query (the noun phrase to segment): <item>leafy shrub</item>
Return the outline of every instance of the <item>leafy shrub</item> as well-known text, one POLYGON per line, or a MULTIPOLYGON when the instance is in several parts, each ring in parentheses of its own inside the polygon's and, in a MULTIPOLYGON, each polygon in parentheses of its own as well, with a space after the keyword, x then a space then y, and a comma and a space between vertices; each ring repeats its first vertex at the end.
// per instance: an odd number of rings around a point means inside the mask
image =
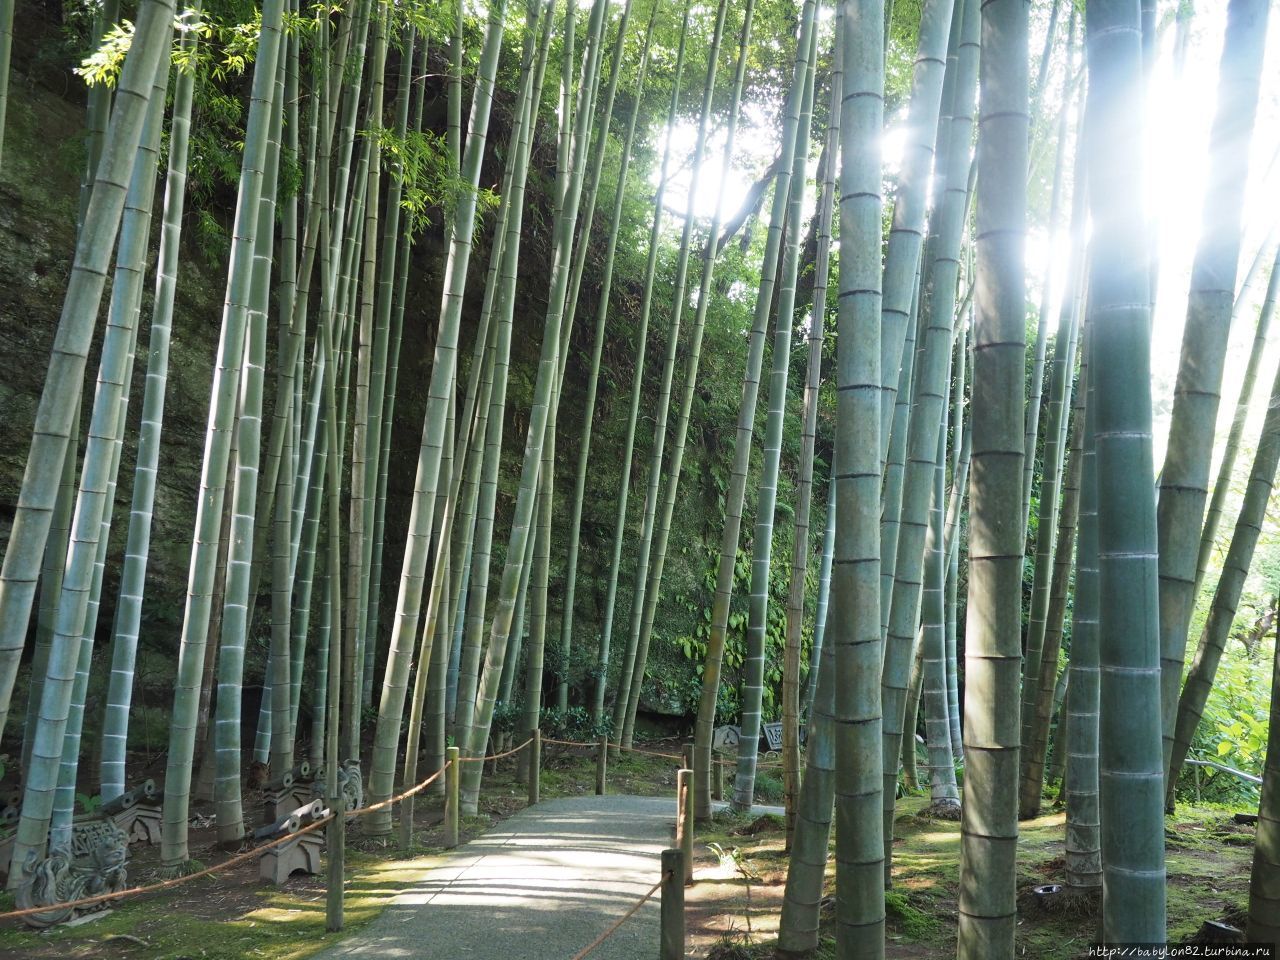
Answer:
POLYGON ((543 735, 558 739, 587 743, 597 741, 601 735, 612 735, 613 724, 612 717, 604 716, 597 722, 593 722, 589 713, 584 707, 574 706, 562 711, 557 709, 546 709, 542 712, 540 722, 543 735))

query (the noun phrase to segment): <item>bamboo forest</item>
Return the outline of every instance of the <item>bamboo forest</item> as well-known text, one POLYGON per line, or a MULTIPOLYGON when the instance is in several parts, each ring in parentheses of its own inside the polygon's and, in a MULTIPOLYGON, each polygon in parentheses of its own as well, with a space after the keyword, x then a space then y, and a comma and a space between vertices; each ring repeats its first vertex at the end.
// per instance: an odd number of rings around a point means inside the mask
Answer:
POLYGON ((19 960, 449 960, 1280 957, 1280 0, 0 0, 0 958, 19 960))

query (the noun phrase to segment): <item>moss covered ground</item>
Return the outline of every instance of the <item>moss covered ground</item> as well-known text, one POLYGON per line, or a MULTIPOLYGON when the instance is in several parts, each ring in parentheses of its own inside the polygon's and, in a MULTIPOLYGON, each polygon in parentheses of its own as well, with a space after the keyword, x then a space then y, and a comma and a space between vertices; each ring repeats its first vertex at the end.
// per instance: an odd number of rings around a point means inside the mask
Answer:
MULTIPOLYGON (((261 883, 253 864, 170 891, 125 901, 87 923, 37 934, 13 921, 0 926, 0 958, 18 960, 87 960, 92 957, 131 960, 304 960, 339 937, 325 932, 323 877, 296 877, 278 889, 261 883)), ((783 822, 776 815, 742 816, 723 813, 699 828, 697 883, 688 893, 690 955, 728 960, 772 957, 786 873, 783 822)), ((888 957, 941 958, 954 955, 960 843, 959 824, 920 817, 927 800, 911 796, 900 801, 894 849, 894 887, 887 895, 888 957)), ((1234 823, 1231 809, 1187 806, 1168 820, 1169 910, 1171 941, 1186 940, 1207 920, 1240 918, 1246 905, 1253 827, 1234 823)), ((418 803, 414 849, 402 856, 393 839, 371 838, 351 828, 347 864, 346 931, 355 931, 372 920, 395 893, 441 857, 440 797, 429 797, 418 803)), ((1042 817, 1021 824, 1018 890, 1062 880, 1064 815, 1051 806, 1042 817)), ((1080 956, 1091 939, 1092 923, 1087 917, 1021 915, 1018 928, 1019 956, 1064 960, 1080 956)), ((660 758, 630 754, 610 759, 610 792, 667 796, 674 793, 676 763, 660 758)), ((479 816, 463 821, 464 839, 479 834, 524 806, 526 790, 510 760, 486 775, 479 816)), ((548 747, 544 756, 543 798, 580 795, 594 790, 595 759, 591 751, 548 747)), ((156 866, 153 851, 139 850, 130 880, 146 883, 156 866)), ((834 943, 827 937, 815 956, 834 957, 834 943)), ((828 868, 827 894, 834 894, 834 865, 828 868)), ((12 896, 0 896, 0 908, 12 908, 12 896)), ((824 927, 830 925, 829 906, 824 909, 824 927)))
MULTIPOLYGON (((303 960, 342 936, 325 932, 325 878, 296 876, 279 888, 259 880, 255 862, 166 891, 125 900, 84 923, 35 933, 16 920, 0 923, 0 959, 5 960, 222 960, 303 960)), ((353 932, 373 920, 395 894, 442 857, 442 798, 429 795, 415 805, 414 847, 405 856, 398 851, 395 838, 362 837, 358 824, 349 826, 347 860, 344 932, 353 932)), ((484 777, 479 816, 464 818, 461 826, 464 840, 478 835, 526 805, 527 787, 516 775, 515 760, 505 761, 484 777)), ((544 750, 541 794, 544 800, 594 791, 595 761, 593 751, 547 746, 544 750)), ((610 760, 609 792, 674 796, 676 764, 660 758, 626 754, 610 760)), ((135 847, 129 876, 131 884, 152 882, 158 873, 158 851, 135 847)), ((209 865, 227 856, 212 849, 212 835, 206 826, 192 831, 192 851, 209 865)), ((14 908, 12 893, 0 894, 0 912, 14 908)))
MULTIPOLYGON (((707 837, 722 852, 709 852, 702 859, 703 871, 717 876, 714 896, 694 896, 701 950, 716 960, 754 960, 773 957, 785 874, 784 830, 775 817, 750 820, 722 817, 708 825, 707 837), (746 868, 730 871, 721 866, 729 860, 746 868)), ((894 845, 893 888, 885 894, 889 958, 948 958, 954 956, 960 845, 960 823, 922 818, 925 798, 900 799, 894 845)), ((1167 822, 1168 906, 1170 942, 1185 942, 1209 919, 1240 923, 1246 909, 1254 827, 1235 823, 1227 808, 1183 806, 1167 822)), ((1020 824, 1018 890, 1025 907, 1032 886, 1063 882, 1065 817, 1060 808, 1049 807, 1041 817, 1020 824)), ((1097 921, 1075 913, 1054 916, 1028 908, 1019 916, 1017 955, 1047 960, 1072 960, 1085 954, 1097 921)), ((823 911, 824 940, 815 958, 835 957, 829 900, 823 911)), ((834 897, 834 860, 826 877, 827 897, 834 897)))

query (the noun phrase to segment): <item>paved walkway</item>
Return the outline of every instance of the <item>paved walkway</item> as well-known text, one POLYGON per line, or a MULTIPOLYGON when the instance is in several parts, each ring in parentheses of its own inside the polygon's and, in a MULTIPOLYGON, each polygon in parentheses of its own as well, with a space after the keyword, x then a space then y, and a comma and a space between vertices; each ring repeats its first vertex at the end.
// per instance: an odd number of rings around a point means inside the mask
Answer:
MULTIPOLYGON (((434 960, 569 960, 631 907, 658 880, 660 851, 672 843, 675 808, 674 799, 624 796, 590 797, 547 801, 512 816, 406 886, 370 926, 317 956, 323 960, 354 958, 408 958, 434 960)), ((658 894, 590 955, 593 960, 626 960, 658 954, 658 894)))

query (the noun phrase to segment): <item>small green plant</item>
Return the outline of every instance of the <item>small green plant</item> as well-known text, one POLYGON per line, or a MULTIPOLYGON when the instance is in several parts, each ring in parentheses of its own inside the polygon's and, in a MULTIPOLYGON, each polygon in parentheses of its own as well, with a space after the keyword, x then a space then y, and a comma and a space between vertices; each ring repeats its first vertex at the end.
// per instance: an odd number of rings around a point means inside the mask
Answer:
POLYGON ((938 923, 935 918, 911 904, 906 894, 895 890, 886 890, 885 895, 886 917, 890 920, 911 940, 926 940, 935 933, 938 923))
POLYGON ((555 709, 544 710, 541 715, 541 729, 544 735, 557 739, 586 743, 595 742, 601 735, 610 736, 613 731, 612 717, 603 717, 598 721, 593 722, 589 713, 584 707, 574 706, 562 711, 555 709))
POLYGON ((500 702, 495 706, 492 721, 492 728, 495 732, 507 734, 514 733, 516 725, 520 720, 523 714, 523 705, 513 702, 500 702))
POLYGON ((782 803, 785 795, 785 789, 781 778, 771 770, 758 770, 755 780, 755 798, 757 802, 773 805, 782 803))
POLYGON ((97 811, 102 805, 102 800, 101 796, 91 795, 79 792, 75 794, 75 804, 82 812, 91 814, 97 811))

